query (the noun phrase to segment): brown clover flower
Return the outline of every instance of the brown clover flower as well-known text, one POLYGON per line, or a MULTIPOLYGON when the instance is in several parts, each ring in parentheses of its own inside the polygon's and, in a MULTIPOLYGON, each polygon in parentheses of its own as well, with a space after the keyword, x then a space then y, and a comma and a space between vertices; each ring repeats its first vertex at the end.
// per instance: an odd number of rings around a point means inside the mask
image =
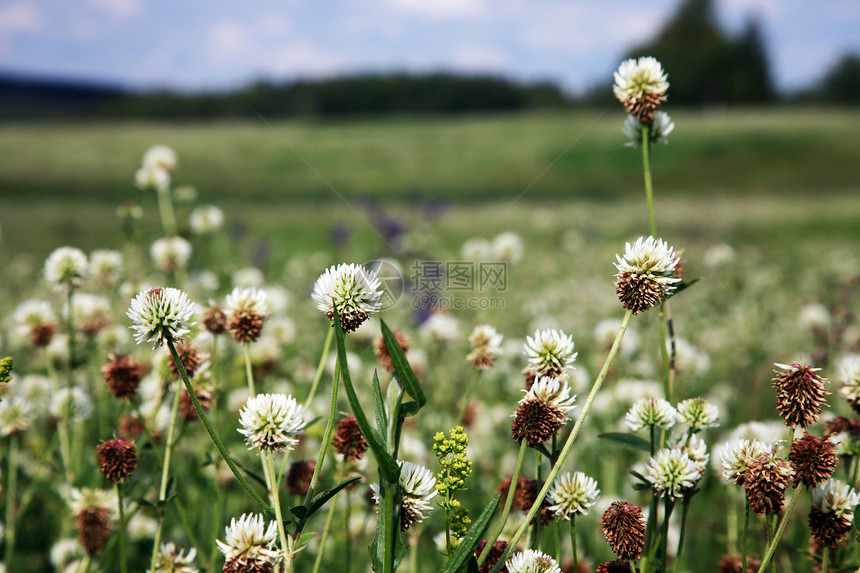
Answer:
MULTIPOLYGON (((389 372, 394 372, 394 366, 389 352, 385 344, 383 337, 381 335, 373 340, 373 349, 377 359, 382 367, 389 372)), ((408 351, 410 344, 408 337, 403 333, 399 331, 392 332, 404 353, 408 351)))
POLYGON ((73 489, 71 493, 72 498, 70 504, 75 515, 75 521, 79 542, 86 554, 90 556, 100 553, 104 547, 112 531, 112 521, 116 504, 116 498, 109 491, 84 488, 82 489, 73 489))
POLYGON ((855 509, 860 501, 860 494, 848 485, 837 480, 832 479, 814 489, 811 496, 810 513, 808 519, 812 536, 827 547, 834 548, 851 531, 855 509))
POLYGON ((803 436, 794 440, 790 448, 789 457, 794 472, 793 487, 797 487, 801 483, 808 488, 816 487, 827 480, 835 470, 837 463, 837 457, 834 451, 834 446, 829 440, 829 436, 818 438, 805 433, 803 436))
MULTIPOLYGON (((188 377, 193 378, 202 362, 201 357, 194 342, 182 340, 178 342, 175 347, 178 355, 188 377)), ((168 365, 173 376, 178 377, 180 376, 178 368, 172 356, 168 355, 168 365)))
POLYGON ((744 484, 748 501, 752 510, 759 514, 775 514, 779 512, 784 502, 784 495, 786 486, 793 475, 793 471, 789 462, 778 457, 775 450, 750 461, 744 476, 744 484))
POLYGON ((291 464, 286 477, 286 481, 288 489, 291 495, 303 497, 307 494, 316 465, 316 461, 310 460, 300 460, 291 464))
POLYGON ((115 437, 101 443, 97 449, 99 467, 101 472, 107 480, 115 484, 124 481, 132 474, 137 464, 136 447, 133 441, 120 437, 115 437))
POLYGON ((760 561, 756 558, 748 555, 747 558, 746 571, 743 571, 743 565, 742 556, 739 554, 726 554, 721 559, 718 566, 719 568, 719 573, 755 573, 758 569, 760 565, 760 561))
MULTIPOLYGON (((503 541, 496 541, 491 548, 487 557, 483 564, 478 569, 479 573, 489 573, 496 565, 504 552, 507 548, 507 542, 503 541)), ((475 554, 479 557, 484 551, 487 543, 487 539, 482 539, 479 544, 475 554)))
MULTIPOLYGON (((197 419, 199 415, 193 403, 191 396, 185 387, 183 387, 179 405, 179 411, 184 420, 188 422, 197 419)), ((199 384, 194 390, 202 409, 207 414, 214 402, 214 391, 210 384, 199 384)))
POLYGON ((350 460, 357 461, 361 459, 368 448, 368 444, 363 436, 356 420, 353 416, 349 416, 340 420, 336 427, 333 440, 333 445, 337 453, 350 460))
POLYGON ((787 427, 795 427, 800 426, 805 428, 818 420, 822 405, 826 405, 824 398, 828 393, 823 387, 827 380, 815 374, 819 369, 799 364, 786 365, 782 364, 775 364, 779 370, 775 371, 777 375, 773 380, 772 386, 777 390, 777 408, 787 427))
POLYGON ((252 287, 247 289, 236 287, 226 299, 226 303, 229 313, 227 327, 236 341, 242 343, 256 341, 261 333, 268 310, 265 292, 252 287))
POLYGON ((573 408, 574 396, 570 397, 570 389, 566 382, 547 377, 543 377, 538 379, 526 393, 520 402, 512 424, 512 437, 518 443, 525 439, 529 447, 536 447, 551 437, 567 420, 567 415, 573 408))
POLYGON ((104 380, 112 394, 118 398, 132 398, 137 394, 137 390, 143 375, 143 368, 133 356, 117 355, 111 354, 108 361, 102 368, 102 373, 104 380))
POLYGON ((227 328, 227 317, 221 305, 210 302, 210 306, 203 311, 202 322, 207 331, 214 335, 219 335, 224 333, 227 328))
POLYGON ((621 501, 617 501, 612 504, 602 517, 602 526, 605 538, 610 545, 614 553, 622 560, 639 560, 644 546, 646 522, 642 515, 642 511, 640 507, 621 501))
POLYGON ((636 314, 651 308, 670 296, 675 289, 674 284, 682 280, 675 272, 679 260, 672 247, 662 240, 650 237, 639 237, 635 243, 626 243, 624 257, 617 255, 616 293, 624 308, 631 310, 636 314))
POLYGON ((612 561, 598 564, 596 571, 598 573, 632 573, 632 570, 628 561, 619 559, 612 561))

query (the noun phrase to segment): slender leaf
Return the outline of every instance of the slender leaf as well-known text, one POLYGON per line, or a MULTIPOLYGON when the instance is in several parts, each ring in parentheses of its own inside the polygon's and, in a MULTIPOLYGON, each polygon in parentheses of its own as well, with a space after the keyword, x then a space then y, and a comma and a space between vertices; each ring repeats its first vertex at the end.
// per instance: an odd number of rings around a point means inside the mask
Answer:
POLYGON ((650 452, 650 442, 640 437, 633 434, 611 432, 613 433, 602 433, 597 436, 600 438, 609 441, 630 449, 650 452))
POLYGON ((342 379, 349 403, 357 423, 386 481, 392 483, 398 481, 400 469, 393 457, 386 450, 378 432, 370 426, 354 388, 349 371, 345 347, 345 336, 340 319, 340 315, 336 313, 335 326, 335 333, 338 361, 340 365, 342 379))
POLYGON ((427 401, 426 397, 414 372, 409 364, 401 347, 394 334, 386 324, 385 322, 381 320, 381 326, 383 338, 397 375, 406 390, 409 394, 417 403, 419 409, 425 405, 427 401))
POLYGON ((479 517, 474 521, 472 526, 454 553, 448 561, 442 568, 441 573, 456 573, 462 569, 473 556, 476 549, 489 526, 495 511, 501 499, 502 494, 500 491, 484 509, 479 517))
POLYGON ((329 500, 336 495, 343 489, 353 483, 360 480, 362 478, 358 476, 347 479, 329 490, 325 490, 314 496, 309 506, 306 518, 308 518, 321 508, 329 500))
POLYGON ((374 369, 372 385, 372 391, 376 423, 376 428, 383 428, 387 427, 387 415, 385 409, 383 396, 381 390, 379 381, 376 370, 374 369))
POLYGON ((688 288, 701 280, 700 278, 696 278, 689 280, 683 280, 675 285, 675 289, 672 294, 673 297, 682 291, 688 288))

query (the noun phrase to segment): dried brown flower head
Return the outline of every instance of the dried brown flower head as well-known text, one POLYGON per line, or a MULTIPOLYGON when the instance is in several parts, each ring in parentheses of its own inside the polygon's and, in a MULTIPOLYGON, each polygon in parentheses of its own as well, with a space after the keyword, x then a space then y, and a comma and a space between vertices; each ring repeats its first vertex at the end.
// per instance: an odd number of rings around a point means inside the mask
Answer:
POLYGON ((120 437, 115 437, 101 443, 97 449, 99 467, 101 472, 107 480, 113 483, 120 483, 129 477, 133 472, 137 464, 136 447, 133 441, 120 437))
MULTIPOLYGON (((503 541, 496 541, 491 548, 487 557, 483 564, 478 569, 479 573, 489 573, 496 565, 504 552, 507 548, 507 542, 503 541)), ((484 551, 487 543, 487 539, 482 539, 479 544, 475 554, 479 557, 484 551)))
POLYGON ((598 573, 633 573, 628 561, 620 560, 621 559, 598 564, 596 571, 598 573))
POLYGON ((822 438, 817 438, 805 433, 803 436, 794 440, 791 446, 789 454, 789 460, 794 471, 793 487, 797 487, 801 483, 808 488, 815 487, 826 481, 834 471, 838 461, 834 449, 834 445, 828 441, 830 436, 826 436, 822 438))
POLYGON ((602 518, 602 526, 605 538, 610 545, 614 553, 622 560, 638 560, 644 547, 646 522, 642 515, 642 511, 640 507, 621 501, 613 502, 602 518))
POLYGON ((316 465, 316 461, 310 460, 302 460, 291 463, 287 474, 286 481, 289 492, 293 495, 303 497, 307 494, 316 465))
MULTIPOLYGON (((175 347, 178 355, 185 370, 188 377, 193 378, 202 362, 201 357, 195 344, 190 341, 183 340, 178 342, 175 347)), ((168 355, 168 363, 171 373, 176 377, 180 376, 178 369, 172 355, 168 355)))
POLYGON ((784 502, 785 489, 793 474, 792 468, 788 461, 779 458, 774 450, 750 461, 744 476, 744 484, 748 501, 752 510, 759 514, 775 514, 779 512, 784 502))
POLYGON ((221 305, 215 304, 210 302, 210 306, 205 309, 202 318, 202 323, 208 332, 216 336, 224 333, 227 328, 227 317, 221 305))
MULTIPOLYGON (((394 366, 390 354, 381 335, 374 339, 372 344, 375 355, 380 364, 387 372, 394 372, 394 366)), ((410 344, 408 337, 403 333, 399 331, 392 332, 404 353, 408 351, 410 344)))
POLYGON ((760 561, 756 558, 748 555, 747 557, 746 572, 742 571, 743 567, 742 555, 738 554, 726 554, 721 559, 718 566, 719 568, 719 573, 755 573, 758 569, 760 565, 760 561))
POLYGON ((108 361, 102 368, 102 372, 103 378, 111 393, 118 398, 132 398, 137 394, 137 390, 143 375, 143 368, 133 356, 117 355, 111 354, 108 361))
POLYGON ((79 541, 86 554, 91 556, 100 553, 104 547, 111 532, 109 521, 110 509, 96 508, 83 509, 76 514, 76 526, 79 541))
MULTIPOLYGON (((200 417, 186 388, 183 387, 179 405, 179 412, 185 421, 192 421, 200 417)), ((198 385, 194 390, 203 411, 207 414, 214 401, 214 392, 212 388, 202 385, 198 385)))
POLYGON ((336 427, 333 440, 333 445, 337 453, 350 460, 357 461, 361 459, 368 448, 368 444, 363 436, 356 420, 353 416, 349 416, 340 420, 336 427))
POLYGON ((512 424, 512 437, 518 443, 525 439, 528 447, 536 447, 551 437, 567 420, 567 414, 572 410, 575 396, 571 397, 569 387, 566 382, 547 377, 541 377, 532 386, 520 402, 512 424))
POLYGON ((51 341, 52 341, 57 329, 57 325, 52 322, 47 322, 45 323, 33 325, 30 330, 30 339, 33 346, 39 348, 43 348, 49 345, 51 341))
POLYGON ((773 380, 772 386, 777 390, 777 409, 788 427, 795 427, 799 426, 805 428, 818 420, 822 405, 826 405, 824 397, 829 393, 824 390, 824 384, 828 381, 815 374, 819 369, 799 364, 786 365, 776 364, 779 370, 775 371, 777 375, 773 380))

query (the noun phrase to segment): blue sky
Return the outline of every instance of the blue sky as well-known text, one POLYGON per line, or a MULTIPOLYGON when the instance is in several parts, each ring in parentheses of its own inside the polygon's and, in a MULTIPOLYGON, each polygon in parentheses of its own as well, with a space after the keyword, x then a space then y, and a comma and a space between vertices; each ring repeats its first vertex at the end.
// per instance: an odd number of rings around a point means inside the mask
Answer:
MULTIPOLYGON (((0 0, 0 70, 120 83, 135 88, 169 87, 192 90, 229 88, 260 78, 283 79, 326 76, 346 72, 399 70, 426 71, 439 69, 501 73, 521 80, 551 80, 574 92, 608 79, 627 49, 653 36, 664 20, 678 7, 680 0, 237 0, 0 0)), ((860 0, 715 0, 721 24, 735 31, 751 16, 761 20, 777 86, 782 89, 795 89, 817 78, 846 51, 860 52, 860 0)))

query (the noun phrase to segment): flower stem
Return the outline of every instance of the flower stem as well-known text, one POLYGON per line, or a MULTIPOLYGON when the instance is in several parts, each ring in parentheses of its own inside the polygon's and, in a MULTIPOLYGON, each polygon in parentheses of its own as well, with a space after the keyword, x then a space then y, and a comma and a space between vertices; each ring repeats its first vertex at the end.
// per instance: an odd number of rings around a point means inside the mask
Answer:
MULTIPOLYGON (((478 559, 478 564, 479 568, 486 560, 492 550, 494 544, 503 530, 510 513, 521 468, 527 446, 527 440, 523 439, 520 443, 520 447, 516 464, 514 468, 501 517, 491 535, 487 537, 487 542, 484 550, 478 559)), ((536 502, 538 506, 541 503, 536 502)))
POLYGON ((177 227, 169 186, 159 186, 157 189, 157 197, 160 215, 166 236, 171 237, 177 235, 177 227))
POLYGON ((460 410, 457 416, 456 426, 462 425, 466 412, 470 404, 471 400, 481 376, 482 372, 481 370, 476 369, 466 393, 460 410))
MULTIPOLYGON (((66 383, 67 389, 70 393, 74 385, 73 375, 75 356, 75 333, 73 317, 73 290, 68 287, 67 294, 67 321, 66 325, 67 337, 67 349, 68 353, 66 373, 66 383)), ((67 478, 71 487, 75 478, 75 462, 71 455, 69 443, 69 437, 72 430, 72 426, 71 414, 65 420, 58 422, 65 426, 63 432, 65 435, 65 441, 61 433, 61 448, 64 442, 66 447, 66 460, 68 461, 67 478)), ((68 399, 71 400, 71 394, 68 399)))
POLYGON ((571 532, 570 530, 573 562, 573 571, 576 573, 579 571, 578 566, 578 554, 577 550, 576 529, 575 519, 577 518, 575 513, 571 515, 571 532))
POLYGON ((858 475, 858 469, 860 469, 860 455, 855 455, 853 462, 853 467, 849 484, 850 484, 852 488, 856 488, 857 481, 858 475))
POLYGON ((747 569, 747 542, 750 512, 750 504, 749 499, 745 497, 745 508, 741 542, 742 551, 741 549, 742 557, 742 569, 743 573, 746 573, 747 569))
POLYGON ((14 553, 15 533, 15 505, 18 499, 16 490, 17 486, 18 458, 18 436, 12 434, 9 438, 8 451, 8 456, 6 502, 6 522, 4 564, 7 571, 13 571, 12 565, 12 561, 14 553))
POLYGON ((337 408, 338 390, 340 375, 340 368, 338 363, 336 363, 332 387, 331 397, 327 423, 324 432, 319 453, 318 458, 304 502, 306 506, 309 504, 319 480, 319 477, 331 439, 334 427, 337 408))
POLYGON ((798 500, 802 488, 798 487, 795 490, 790 501, 788 509, 786 510, 778 528, 765 553, 758 571, 759 573, 763 573, 774 554, 780 539, 785 529, 790 516, 798 500))
MULTIPOLYGON (((335 502, 339 494, 336 494, 329 503, 331 504, 326 519, 320 541, 319 549, 315 561, 313 568, 313 573, 317 573, 321 565, 329 532, 333 519, 335 507, 335 502)), ((347 459, 345 456, 337 474, 336 483, 340 483, 344 477, 347 463, 347 459)))
POLYGON ((275 483, 275 479, 273 459, 273 452, 270 450, 264 450, 262 454, 264 458, 264 467, 266 478, 270 485, 270 495, 275 512, 279 535, 281 543, 281 549, 284 555, 287 570, 290 570, 293 558, 290 545, 288 545, 286 534, 284 528, 278 489, 278 484, 275 483))
POLYGON ((250 342, 246 340, 243 344, 244 348, 244 356, 246 375, 250 396, 253 397, 256 395, 255 388, 253 370, 251 362, 250 349, 250 342))
POLYGON ((666 344, 667 338, 665 312, 664 307, 667 302, 663 301, 659 304, 658 315, 660 334, 660 349, 663 372, 664 395, 666 400, 672 402, 672 391, 670 375, 670 364, 669 351, 666 344))
POLYGON ((570 434, 567 439, 560 453, 536 499, 520 527, 515 534, 492 572, 496 573, 501 570, 508 557, 513 550, 532 520, 540 509, 542 502, 570 452, 587 415, 596 396, 620 347, 621 342, 629 324, 633 311, 628 309, 623 318, 622 323, 607 357, 596 379, 570 434))
MULTIPOLYGON (((169 479, 169 470, 173 446, 175 429, 178 416, 178 410, 181 392, 181 388, 177 387, 175 393, 171 411, 171 416, 165 443, 165 451, 164 455, 158 501, 158 511, 159 521, 154 538, 151 562, 151 570, 155 572, 157 560, 159 553, 159 546, 163 527, 164 515, 164 508, 163 503, 166 499, 167 487, 169 479)), ((168 341, 175 362, 178 368, 181 367, 181 361, 176 353, 171 341, 168 341)))
POLYGON ((649 126, 642 126, 641 130, 642 144, 643 174, 647 201, 649 212, 650 232, 652 236, 657 237, 657 232, 653 199, 653 189, 650 164, 650 149, 649 126))
POLYGON ((332 326, 328 331, 320 359, 309 394, 303 406, 306 411, 307 409, 314 398, 324 370, 326 359, 329 353, 335 330, 332 326))
POLYGON ((668 537, 670 518, 674 508, 674 502, 671 497, 667 496, 665 500, 663 529, 661 543, 660 567, 659 571, 666 572, 667 570, 668 537))
POLYGON ((829 557, 830 547, 824 546, 822 553, 821 569, 821 573, 829 573, 829 557))
POLYGON ((211 424, 199 401, 195 392, 193 386, 188 377, 185 369, 179 357, 172 339, 168 339, 167 344, 182 379, 188 391, 200 419, 221 456, 227 464, 236 478, 249 495, 259 504, 265 514, 271 519, 275 517, 272 510, 262 498, 250 485, 232 459, 211 424))
POLYGON ((122 491, 122 483, 116 483, 116 490, 118 503, 119 519, 119 539, 120 561, 121 573, 126 573, 127 569, 126 564, 125 529, 125 522, 123 502, 122 491))
POLYGON ((678 573, 685 536, 685 530, 690 500, 690 498, 685 497, 682 504, 682 508, 680 528, 680 534, 677 549, 674 560, 673 573, 678 573))

